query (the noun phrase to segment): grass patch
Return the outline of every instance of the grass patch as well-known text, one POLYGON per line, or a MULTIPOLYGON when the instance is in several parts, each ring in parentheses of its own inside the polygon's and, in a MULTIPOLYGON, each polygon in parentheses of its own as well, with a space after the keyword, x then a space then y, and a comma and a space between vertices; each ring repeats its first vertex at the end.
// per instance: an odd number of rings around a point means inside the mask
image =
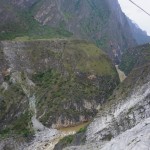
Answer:
POLYGON ((82 127, 84 128, 80 128, 78 132, 77 131, 77 135, 79 133, 85 133, 87 129, 87 127, 82 127))
POLYGON ((64 144, 65 145, 71 144, 74 138, 74 135, 70 135, 68 136, 67 136, 60 140, 60 142, 64 144))

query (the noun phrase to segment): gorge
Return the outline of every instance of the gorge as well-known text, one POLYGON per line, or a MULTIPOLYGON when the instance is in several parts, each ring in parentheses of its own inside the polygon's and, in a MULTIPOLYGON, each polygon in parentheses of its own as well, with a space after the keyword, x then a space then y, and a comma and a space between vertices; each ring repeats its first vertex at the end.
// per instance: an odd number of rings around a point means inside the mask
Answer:
POLYGON ((0 150, 94 150, 149 150, 150 144, 149 140, 150 138, 149 130, 150 124, 150 49, 149 38, 146 33, 139 29, 122 12, 117 0, 34 0, 0 0, 0 100, 0 150))

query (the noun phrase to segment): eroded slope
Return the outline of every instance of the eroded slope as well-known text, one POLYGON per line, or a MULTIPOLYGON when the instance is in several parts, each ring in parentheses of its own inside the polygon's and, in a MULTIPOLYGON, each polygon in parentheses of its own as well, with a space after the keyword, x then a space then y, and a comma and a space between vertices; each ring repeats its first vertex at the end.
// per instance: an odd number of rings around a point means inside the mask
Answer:
MULTIPOLYGON (((115 68, 107 56, 100 50, 92 44, 85 41, 71 40, 72 41, 62 40, 49 40, 43 41, 40 40, 36 41, 15 42, 7 41, 1 42, 1 65, 1 73, 0 77, 1 85, 1 105, 2 109, 0 114, 1 132, 3 134, 11 132, 18 132, 18 126, 22 133, 23 129, 27 130, 25 134, 32 132, 32 127, 37 120, 33 120, 36 118, 46 126, 56 128, 73 125, 86 121, 89 121, 96 113, 99 105, 105 102, 106 98, 110 95, 118 83, 118 76, 115 68), (27 124, 23 123, 25 120, 27 124)), ((36 130, 41 129, 40 125, 35 124, 36 130)))
POLYGON ((88 149, 91 150, 96 150, 103 149, 101 150, 114 149, 121 150, 122 148, 127 150, 130 149, 138 149, 142 150, 145 149, 149 150, 149 135, 147 132, 149 131, 150 105, 150 69, 149 64, 147 64, 140 68, 133 70, 132 72, 119 87, 115 91, 111 97, 109 102, 102 106, 97 116, 88 127, 86 133, 86 140, 85 145, 81 146, 74 146, 66 148, 66 150, 76 149, 75 150, 81 149, 84 150, 88 149))

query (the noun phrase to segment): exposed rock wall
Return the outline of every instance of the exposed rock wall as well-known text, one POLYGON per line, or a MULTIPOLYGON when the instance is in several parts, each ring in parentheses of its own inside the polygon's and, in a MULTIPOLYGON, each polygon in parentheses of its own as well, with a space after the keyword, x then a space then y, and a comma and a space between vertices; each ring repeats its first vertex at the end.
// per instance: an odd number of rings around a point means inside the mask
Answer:
POLYGON ((35 19, 42 23, 43 24, 47 24, 51 26, 58 26, 58 27, 62 25, 68 30, 73 33, 75 37, 79 38, 86 39, 93 41, 109 53, 112 58, 115 54, 120 55, 122 49, 127 47, 131 47, 135 45, 135 42, 133 37, 132 36, 129 24, 128 23, 126 16, 122 13, 121 9, 117 0, 113 1, 113 2, 109 0, 100 0, 102 1, 94 0, 88 0, 80 1, 82 0, 74 1, 68 1, 66 0, 62 1, 56 0, 55 2, 46 0, 41 3, 41 4, 37 5, 38 7, 35 12, 35 19))
POLYGON ((102 107, 97 116, 88 127, 86 134, 86 141, 84 146, 74 147, 76 146, 65 148, 68 150, 74 149, 76 150, 80 149, 84 150, 85 149, 94 150, 103 149, 101 150, 114 149, 120 150, 123 149, 141 149, 141 150, 145 149, 149 149, 149 141, 148 143, 149 134, 145 132, 149 132, 150 105, 150 70, 148 64, 140 68, 133 70, 131 74, 127 78, 114 93, 111 97, 110 101, 102 107))
POLYGON ((12 121, 15 123, 14 116, 21 116, 27 113, 26 118, 28 130, 35 119, 35 117, 31 121, 31 115, 33 112, 36 116, 45 126, 58 128, 64 126, 74 125, 85 121, 89 121, 96 113, 99 105, 105 102, 107 97, 110 95, 119 82, 118 75, 115 68, 107 56, 100 50, 92 44, 84 41, 70 40, 72 41, 62 40, 48 40, 44 41, 38 40, 40 41, 26 41, 22 42, 12 41, 14 42, 6 41, 1 42, 1 51, 3 55, 0 68, 1 72, 1 97, 3 97, 2 104, 3 110, 0 114, 1 124, 2 129, 4 129, 6 125, 12 121), (37 110, 31 111, 29 105, 32 104, 32 107, 36 105, 37 110), (15 95, 13 99, 11 99, 13 95, 15 95), (3 122, 4 118, 6 122, 3 122))
POLYGON ((109 149, 115 150, 119 150, 123 149, 130 150, 148 150, 150 145, 149 141, 150 123, 150 119, 148 118, 144 120, 140 123, 134 127, 129 130, 128 130, 125 132, 124 132, 115 138, 111 140, 111 141, 104 145, 103 145, 99 143, 91 143, 84 146, 76 147, 75 146, 73 147, 66 148, 63 150, 88 150, 86 149, 93 150, 111 150, 109 149))
POLYGON ((1 14, 0 19, 3 21, 0 25, 0 39, 10 39, 21 36, 27 36, 33 38, 39 38, 64 37, 70 37, 72 32, 74 38, 85 39, 94 42, 101 48, 109 54, 112 59, 120 58, 121 53, 124 48, 128 48, 136 45, 136 41, 135 41, 133 36, 126 16, 122 13, 121 9, 117 0, 112 1, 110 0, 100 0, 102 1, 94 0, 76 0, 78 1, 70 0, 42 0, 44 1, 32 0, 28 1, 22 0, 21 1, 15 0, 11 1, 7 0, 1 2, 0 13, 1 14), (7 7, 11 7, 8 11, 7 7), (49 25, 47 26, 40 26, 43 25, 49 25), (67 33, 68 30, 71 33, 67 33))

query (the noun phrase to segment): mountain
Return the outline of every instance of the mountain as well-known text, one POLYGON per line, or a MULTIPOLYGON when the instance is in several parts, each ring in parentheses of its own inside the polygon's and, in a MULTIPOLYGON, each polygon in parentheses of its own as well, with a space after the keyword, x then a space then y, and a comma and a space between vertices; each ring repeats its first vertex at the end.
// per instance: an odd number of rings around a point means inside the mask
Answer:
POLYGON ((70 0, 72 1, 66 1, 68 0, 60 1, 59 0, 55 1, 55 3, 51 1, 45 1, 39 5, 36 7, 38 7, 35 11, 35 19, 37 20, 43 24, 47 24, 51 26, 58 26, 63 25, 71 32, 75 35, 75 37, 93 40, 99 45, 103 44, 105 45, 104 41, 108 44, 112 39, 112 44, 122 47, 126 47, 122 41, 124 35, 124 40, 126 40, 129 42, 125 43, 129 46, 130 46, 134 43, 131 35, 130 32, 129 26, 125 16, 121 11, 120 7, 117 1, 114 1, 113 3, 109 0, 103 0, 99 1, 97 0, 91 1, 93 0, 86 0, 82 1, 80 0, 76 1, 70 0), (131 39, 129 39, 129 34, 131 37, 131 39), (125 31, 127 32, 123 32, 123 30, 125 31), (44 14, 43 12, 44 9, 44 14), (113 40, 115 39, 116 41, 113 40))
POLYGON ((62 28, 54 28, 46 26, 43 26, 35 20, 33 15, 32 12, 32 8, 36 1, 32 0, 27 1, 23 0, 24 1, 8 0, 1 0, 0 3, 0 17, 1 21, 0 26, 0 40, 11 40, 16 38, 17 37, 25 39, 30 39, 53 38, 57 37, 58 38, 66 37, 70 37, 72 34, 62 28))
POLYGON ((128 75, 133 69, 143 66, 143 64, 146 64, 150 62, 150 44, 148 43, 149 44, 145 44, 132 48, 131 48, 127 50, 126 51, 122 56, 122 58, 121 62, 119 66, 120 69, 122 70, 128 75))
MULTIPOLYGON (((117 0, 24 0, 1 0, 0 3, 0 98, 0 150, 33 150, 38 149, 59 150, 66 149, 89 149, 93 150, 100 149, 110 149, 111 144, 115 150, 116 145, 115 141, 120 144, 120 148, 131 148, 130 145, 137 149, 141 147, 135 144, 139 143, 146 147, 149 144, 147 136, 149 132, 149 86, 150 75, 149 58, 149 44, 133 48, 129 48, 136 46, 139 38, 135 39, 136 33, 130 30, 135 27, 131 25, 128 19, 122 12, 117 0), (124 82, 120 83, 118 73, 120 67, 128 76, 124 82), (115 68, 114 63, 122 62, 119 67, 115 68)), ((142 36, 142 31, 138 32, 138 36, 142 36)))
POLYGON ((109 99, 109 101, 101 107, 97 115, 94 119, 82 132, 78 132, 75 136, 70 137, 66 137, 59 142, 55 147, 55 150, 61 150, 59 149, 68 150, 108 150, 108 149, 112 150, 117 149, 117 150, 126 149, 124 150, 134 149, 138 150, 149 149, 150 144, 148 138, 149 140, 150 118, 150 64, 148 63, 139 68, 134 69, 124 81, 122 84, 120 84, 109 99))
POLYGON ((121 51, 125 48, 131 47, 136 45, 136 42, 133 37, 128 21, 126 17, 122 12, 117 0, 113 1, 109 0, 76 0, 78 1, 70 0, 64 0, 62 1, 58 0, 54 1, 50 0, 5 0, 0 1, 0 15, 1 17, 0 32, 1 30, 0 37, 1 40, 8 39, 13 39, 17 37, 23 37, 29 39, 60 37, 69 37, 82 39, 86 39, 90 41, 94 42, 101 48, 107 52, 113 59, 115 55, 120 55, 121 51))
POLYGON ((3 137, 11 135, 21 135, 28 136, 40 131, 47 129, 47 127, 60 129, 59 128, 77 125, 80 123, 90 121, 96 114, 98 109, 106 100, 111 94, 114 88, 118 85, 119 81, 118 75, 116 70, 108 56, 93 44, 85 41, 73 40, 56 39, 54 40, 46 40, 24 41, 4 41, 0 43, 0 69, 1 71, 0 78, 0 135, 3 137))
POLYGON ((138 44, 139 45, 143 44, 148 43, 150 42, 150 36, 148 36, 146 32, 139 28, 138 25, 137 25, 134 23, 128 18, 128 21, 132 32, 133 36, 138 44))

